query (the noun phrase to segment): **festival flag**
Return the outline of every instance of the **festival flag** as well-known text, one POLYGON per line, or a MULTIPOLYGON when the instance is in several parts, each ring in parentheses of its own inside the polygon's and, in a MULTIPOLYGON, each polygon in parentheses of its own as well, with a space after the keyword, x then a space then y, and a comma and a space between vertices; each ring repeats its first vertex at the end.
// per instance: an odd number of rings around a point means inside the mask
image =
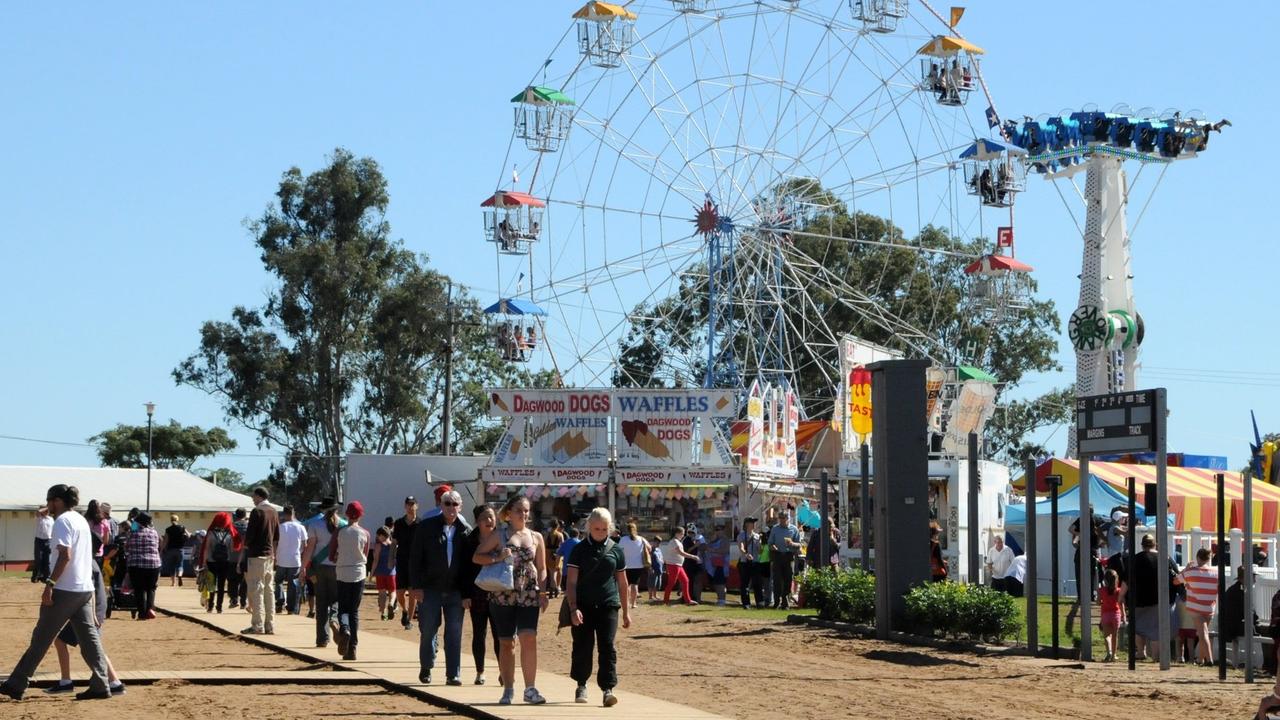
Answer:
POLYGON ((954 6, 950 8, 950 26, 953 30, 962 17, 965 11, 965 7, 958 7, 954 6))
POLYGON ((1000 123, 1000 121, 996 111, 993 106, 989 106, 985 112, 986 119, 989 125, 989 128, 996 128, 1000 123))

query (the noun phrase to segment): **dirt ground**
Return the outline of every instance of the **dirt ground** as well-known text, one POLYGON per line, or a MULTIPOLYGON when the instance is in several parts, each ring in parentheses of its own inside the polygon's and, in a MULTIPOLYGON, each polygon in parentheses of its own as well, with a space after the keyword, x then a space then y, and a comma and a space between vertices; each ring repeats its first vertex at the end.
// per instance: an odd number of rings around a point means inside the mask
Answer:
MULTIPOLYGON (((618 644, 620 687, 735 718, 760 717, 780 711, 789 720, 825 720, 829 718, 867 718, 889 720, 923 717, 963 720, 1008 720, 1077 718, 1103 720, 1126 717, 1249 718, 1271 685, 1269 677, 1245 686, 1241 673, 1233 673, 1226 684, 1218 684, 1215 670, 1181 666, 1162 674, 1150 663, 1130 674, 1127 665, 1038 660, 1022 657, 989 657, 858 639, 842 633, 781 622, 728 618, 711 606, 691 609, 645 605, 643 599, 629 630, 620 631, 618 644)), ((555 601, 543 618, 539 636, 540 668, 567 676, 571 643, 569 630, 555 633, 555 601)), ((362 632, 377 632, 404 637, 418 632, 402 630, 398 622, 379 622, 374 598, 365 597, 362 632)), ((463 680, 471 681, 470 620, 465 623, 463 646, 463 680)), ((496 681, 496 661, 487 660, 489 682, 496 681)))
MULTIPOLYGON (((452 720, 459 716, 376 685, 323 686, 310 682, 293 685, 203 685, 169 681, 127 686, 127 694, 89 706, 95 713, 104 711, 118 717, 204 720, 210 716, 208 702, 216 697, 219 716, 279 718, 315 715, 318 708, 330 708, 322 716, 367 720, 389 717, 413 717, 452 720)), ((154 620, 142 622, 129 620, 127 614, 115 616, 104 625, 104 643, 114 665, 120 670, 245 670, 248 676, 255 670, 315 670, 314 666, 207 629, 191 622, 161 615, 154 620)), ((38 610, 39 588, 26 579, 0 576, 0 675, 8 673, 26 649, 38 610)), ((32 686, 20 704, 0 696, 0 717, 27 720, 63 720, 72 709, 85 710, 68 695, 51 696, 32 686)), ((87 674, 79 654, 72 649, 72 676, 82 683, 87 674)), ((51 648, 38 671, 57 673, 56 658, 51 648)))

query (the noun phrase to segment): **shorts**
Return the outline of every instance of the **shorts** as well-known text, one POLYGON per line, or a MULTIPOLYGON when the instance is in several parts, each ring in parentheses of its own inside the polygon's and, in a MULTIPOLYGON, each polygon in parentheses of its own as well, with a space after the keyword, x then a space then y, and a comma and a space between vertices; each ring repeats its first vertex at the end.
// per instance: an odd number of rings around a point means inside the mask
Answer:
POLYGON ((1195 639, 1198 634, 1197 630, 1194 628, 1178 628, 1178 637, 1186 639, 1195 639))
POLYGON ((489 610, 494 626, 496 636, 500 639, 513 639, 518 634, 536 634, 540 613, 539 607, 501 605, 490 603, 489 610))
POLYGON ((375 575, 375 585, 377 590, 379 591, 396 592, 396 575, 375 575))
POLYGON ((184 572, 184 557, 181 549, 169 549, 164 552, 162 560, 162 568, 161 576, 168 577, 176 572, 180 577, 184 572))
POLYGON ((627 568, 625 571, 627 580, 630 585, 634 586, 638 585, 645 572, 643 568, 627 568))

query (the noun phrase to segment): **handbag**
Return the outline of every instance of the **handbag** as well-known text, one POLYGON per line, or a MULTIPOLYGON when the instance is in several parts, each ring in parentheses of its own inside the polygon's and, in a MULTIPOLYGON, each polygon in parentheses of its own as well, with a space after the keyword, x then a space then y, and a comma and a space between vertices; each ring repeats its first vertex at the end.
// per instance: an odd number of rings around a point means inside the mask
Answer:
MULTIPOLYGON (((515 590, 514 573, 514 562, 511 558, 482 567, 476 577, 475 584, 477 588, 490 592, 507 592, 515 590)), ((506 534, 505 529, 502 533, 502 546, 506 543, 506 534)))

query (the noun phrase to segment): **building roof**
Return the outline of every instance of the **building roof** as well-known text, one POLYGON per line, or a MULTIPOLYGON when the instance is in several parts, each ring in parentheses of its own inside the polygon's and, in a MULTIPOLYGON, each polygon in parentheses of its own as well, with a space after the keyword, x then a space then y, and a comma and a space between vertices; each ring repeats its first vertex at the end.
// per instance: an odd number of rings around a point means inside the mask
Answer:
MULTIPOLYGON (((90 467, 0 466, 0 510, 31 510, 44 504, 47 488, 60 483, 77 486, 83 506, 92 498, 111 503, 114 512, 124 512, 133 507, 145 507, 147 499, 147 469, 90 467)), ((252 499, 248 496, 222 488, 184 470, 169 469, 157 470, 151 470, 151 507, 153 512, 214 512, 253 507, 252 499)))

